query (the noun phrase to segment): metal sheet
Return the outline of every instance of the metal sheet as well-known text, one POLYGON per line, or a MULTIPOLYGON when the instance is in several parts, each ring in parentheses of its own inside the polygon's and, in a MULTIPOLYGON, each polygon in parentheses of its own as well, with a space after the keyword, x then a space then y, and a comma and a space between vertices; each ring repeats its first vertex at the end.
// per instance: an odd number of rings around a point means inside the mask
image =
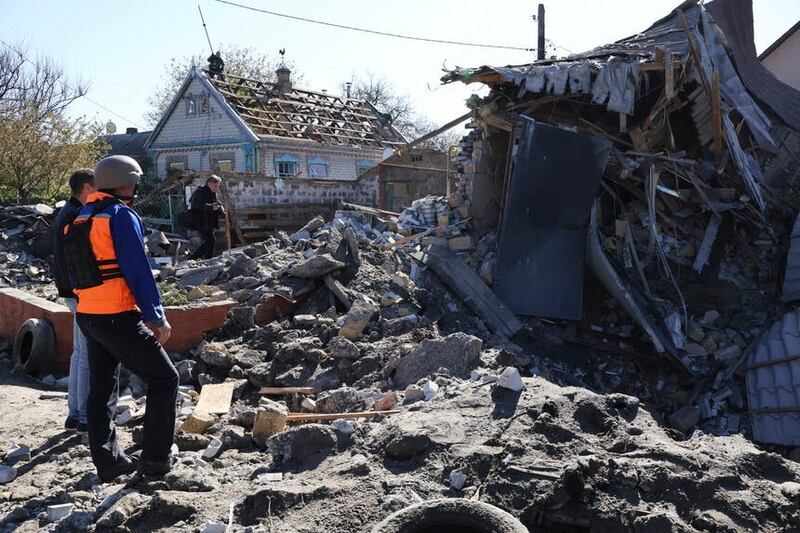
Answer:
POLYGON ((516 146, 508 191, 503 210, 503 221, 499 239, 495 291, 513 312, 524 315, 571 319, 581 319, 582 306, 583 272, 586 230, 590 212, 607 160, 611 144, 608 140, 567 131, 520 116, 521 125, 515 138, 516 146))

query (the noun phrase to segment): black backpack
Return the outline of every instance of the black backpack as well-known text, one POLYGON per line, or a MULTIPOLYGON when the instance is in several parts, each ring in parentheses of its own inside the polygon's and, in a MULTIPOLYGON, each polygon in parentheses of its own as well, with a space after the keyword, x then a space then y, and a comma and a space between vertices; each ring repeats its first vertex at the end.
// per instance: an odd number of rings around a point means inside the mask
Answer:
POLYGON ((199 226, 198 222, 198 218, 195 212, 190 209, 188 209, 178 214, 177 220, 179 225, 183 228, 189 230, 197 230, 199 226))
POLYGON ((90 236, 94 216, 109 206, 120 201, 114 198, 107 198, 92 203, 92 212, 86 220, 76 224, 78 213, 67 224, 67 230, 59 242, 70 278, 70 283, 73 289, 87 289, 101 285, 105 280, 122 277, 119 267, 101 270, 100 266, 117 264, 117 260, 110 260, 98 261, 92 248, 90 236))

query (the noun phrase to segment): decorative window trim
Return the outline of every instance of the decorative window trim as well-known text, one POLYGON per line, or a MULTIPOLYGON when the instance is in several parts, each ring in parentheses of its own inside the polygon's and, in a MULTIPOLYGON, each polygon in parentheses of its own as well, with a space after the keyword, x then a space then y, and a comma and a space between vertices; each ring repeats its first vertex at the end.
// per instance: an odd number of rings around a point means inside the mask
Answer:
POLYGON ((356 176, 357 178, 364 174, 364 173, 377 166, 376 162, 368 160, 362 160, 356 160, 356 176))
POLYGON ((185 111, 187 116, 197 116, 197 103, 196 96, 192 93, 188 93, 185 98, 185 111))
POLYGON ((286 178, 291 178, 297 176, 298 161, 295 157, 287 153, 274 157, 275 172, 277 177, 286 178), (281 164, 292 165, 293 173, 287 171, 281 172, 281 164))
POLYGON ((327 178, 329 175, 329 161, 325 158, 317 156, 308 160, 308 178, 327 178))

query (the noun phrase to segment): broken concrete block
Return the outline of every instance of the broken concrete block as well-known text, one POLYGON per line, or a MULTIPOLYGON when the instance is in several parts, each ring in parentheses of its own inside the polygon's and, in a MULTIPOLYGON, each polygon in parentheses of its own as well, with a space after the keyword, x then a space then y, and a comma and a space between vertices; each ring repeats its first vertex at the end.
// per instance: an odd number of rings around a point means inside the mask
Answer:
POLYGON ((221 449, 222 445, 222 441, 215 437, 210 440, 210 441, 206 449, 202 452, 201 457, 206 460, 210 460, 215 458, 219 453, 221 449))
POLYGON ((10 466, 0 465, 0 484, 4 484, 9 483, 15 479, 17 475, 17 468, 10 466))
POLYGON ((397 272, 392 279, 393 282, 400 287, 406 289, 410 288, 413 282, 405 273, 401 272, 397 272))
POLYGON ((227 530, 227 525, 222 523, 216 522, 205 522, 199 526, 199 533, 225 533, 227 530))
POLYGON ((437 396, 439 390, 439 386, 436 382, 432 381, 428 381, 422 386, 423 396, 425 401, 429 401, 433 399, 437 396))
POLYGON ((406 386, 439 371, 439 369, 444 369, 450 374, 456 377, 466 377, 471 369, 477 364, 482 347, 482 342, 479 338, 459 332, 440 339, 428 339, 421 342, 407 355, 392 362, 387 368, 387 372, 396 371, 393 378, 396 385, 401 386, 406 386))
POLYGON ((318 320, 316 316, 309 314, 300 314, 294 316, 294 322, 296 326, 303 328, 308 328, 312 327, 318 323, 318 320))
POLYGON ((331 427, 336 431, 346 436, 348 436, 355 432, 355 426, 353 422, 349 420, 343 419, 338 419, 331 422, 331 427))
POLYGON ((20 461, 30 461, 31 457, 31 451, 30 447, 26 446, 20 446, 16 444, 13 444, 10 449, 6 451, 5 461, 8 465, 12 465, 20 461))
POLYGON ((406 402, 411 402, 424 399, 425 394, 422 388, 414 384, 412 384, 407 386, 404 392, 404 398, 406 402))
POLYGON ((208 343, 200 354, 200 359, 209 366, 227 369, 231 368, 234 365, 232 359, 228 352, 227 348, 221 343, 208 343))
POLYGON ((685 406, 671 414, 668 419, 670 426, 679 431, 685 433, 693 427, 699 422, 701 414, 701 409, 696 406, 685 406))
POLYGON ((719 361, 726 361, 739 359, 741 356, 741 350, 737 345, 733 345, 717 350, 714 354, 715 359, 719 361))
POLYGON ((394 408, 398 401, 397 397, 395 392, 389 392, 379 399, 374 403, 373 407, 375 411, 386 411, 390 410, 394 408))
POLYGON ((256 308, 252 306, 238 306, 230 309, 231 318, 234 323, 246 328, 251 329, 255 327, 256 308))
POLYGON ((321 277, 334 271, 339 270, 345 267, 345 263, 336 260, 329 254, 322 254, 310 258, 297 264, 290 268, 288 272, 291 276, 299 278, 316 278, 321 277))
POLYGON ((74 507, 72 503, 64 503, 66 504, 51 505, 47 507, 47 516, 48 522, 55 522, 60 520, 64 518, 69 515, 72 511, 74 507))
POLYGON ((401 297, 395 293, 391 292, 386 292, 381 297, 380 305, 383 307, 389 307, 398 303, 402 302, 402 297, 401 297))
POLYGON ((472 237, 468 235, 463 236, 455 237, 448 240, 448 247, 450 251, 457 252, 470 250, 474 248, 474 243, 472 237))
POLYGON ((451 487, 457 490, 461 490, 465 485, 467 480, 467 475, 460 470, 456 469, 452 470, 449 476, 449 482, 451 487))
POLYGON ((507 367, 498 377, 496 383, 498 386, 517 392, 521 391, 525 387, 518 370, 514 367, 507 367))
POLYGON ((372 303, 361 300, 356 300, 352 305, 345 318, 344 324, 339 331, 339 336, 344 337, 351 340, 359 337, 371 319, 379 311, 378 306, 372 303))
POLYGON ((719 312, 715 310, 711 310, 706 312, 702 320, 703 324, 709 326, 714 325, 720 316, 719 312))
POLYGON ((218 277, 222 272, 224 268, 220 265, 214 265, 205 267, 185 269, 176 271, 176 275, 179 279, 177 286, 180 288, 194 287, 202 285, 207 285, 218 277))
POLYGON ((185 433, 201 434, 216 421, 216 417, 213 415, 205 413, 194 412, 185 420, 180 429, 185 433))
POLYGON ((303 408, 313 412, 314 411, 316 410, 316 402, 311 398, 306 397, 302 402, 301 405, 303 408))
POLYGON ((331 427, 320 424, 308 424, 295 427, 274 435, 267 440, 267 449, 276 461, 287 462, 291 461, 301 464, 314 456, 326 456, 335 450, 337 443, 336 434, 331 427))
POLYGON ((265 447, 268 439, 274 435, 285 430, 288 412, 286 406, 270 400, 267 400, 268 403, 260 403, 260 409, 257 411, 253 426, 253 438, 260 447, 265 447))
POLYGON ((345 337, 338 336, 331 339, 326 347, 328 354, 334 358, 341 358, 354 359, 358 357, 360 350, 356 345, 345 337))

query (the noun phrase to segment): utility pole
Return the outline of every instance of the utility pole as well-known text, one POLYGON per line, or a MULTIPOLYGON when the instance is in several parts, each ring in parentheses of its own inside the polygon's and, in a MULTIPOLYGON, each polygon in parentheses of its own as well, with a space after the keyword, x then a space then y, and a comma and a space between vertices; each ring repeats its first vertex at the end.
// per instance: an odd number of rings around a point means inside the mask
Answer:
POLYGON ((538 34, 537 57, 538 60, 545 60, 545 9, 544 4, 539 3, 538 8, 538 13, 537 17, 538 25, 538 34))

